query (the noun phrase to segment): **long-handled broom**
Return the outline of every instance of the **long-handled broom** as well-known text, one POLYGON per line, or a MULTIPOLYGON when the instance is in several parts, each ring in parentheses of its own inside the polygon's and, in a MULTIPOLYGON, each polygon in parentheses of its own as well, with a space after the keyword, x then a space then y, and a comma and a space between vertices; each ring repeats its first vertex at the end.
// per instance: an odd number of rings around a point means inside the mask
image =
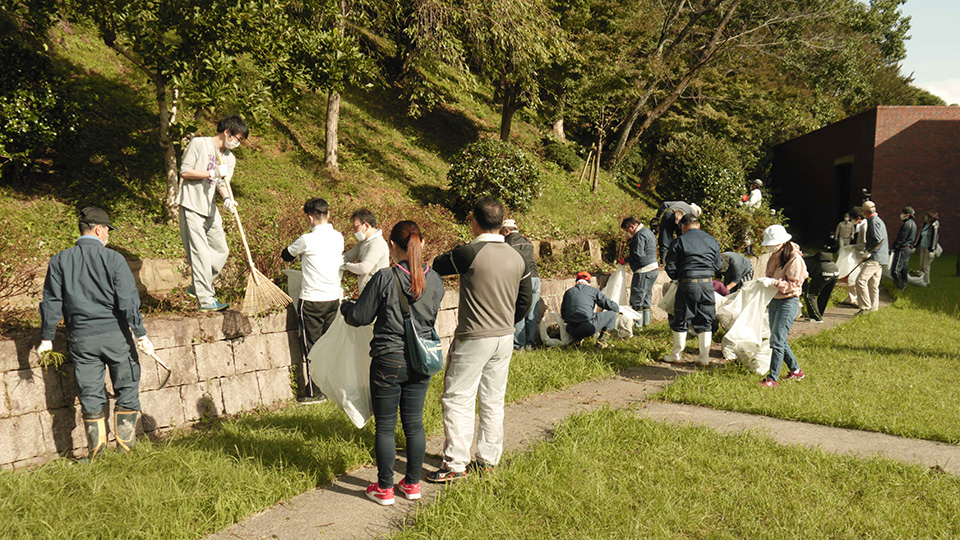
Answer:
MULTIPOLYGON (((254 265, 242 223, 235 206, 232 211, 236 220, 245 250, 250 271, 246 285, 245 295, 241 310, 243 314, 248 316, 260 314, 274 308, 281 308, 291 304, 293 299, 258 270, 254 265)), ((230 181, 228 179, 225 183, 230 198, 235 201, 230 181)))

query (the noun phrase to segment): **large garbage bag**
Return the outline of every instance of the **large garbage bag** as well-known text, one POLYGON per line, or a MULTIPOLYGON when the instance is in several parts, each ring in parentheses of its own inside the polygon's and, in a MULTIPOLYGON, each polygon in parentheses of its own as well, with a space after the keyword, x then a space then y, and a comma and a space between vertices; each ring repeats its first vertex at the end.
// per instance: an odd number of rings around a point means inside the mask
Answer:
POLYGON ((658 308, 666 312, 672 316, 675 310, 674 308, 676 294, 678 286, 677 282, 671 282, 663 284, 663 293, 661 298, 657 305, 658 308))
POLYGON ((605 296, 621 306, 629 306, 630 285, 627 281, 627 267, 624 265, 617 265, 617 269, 610 277, 602 291, 605 296))
POLYGON ((348 325, 342 315, 338 314, 328 330, 315 344, 308 355, 313 382, 327 398, 338 404, 357 428, 362 428, 373 415, 369 382, 370 358, 370 342, 373 337, 373 325, 354 327, 348 325))
POLYGON ((297 311, 299 311, 299 299, 302 286, 302 271, 291 269, 284 269, 283 271, 286 275, 288 280, 287 283, 287 292, 293 301, 292 304, 297 311))
POLYGON ((633 329, 636 321, 642 320, 642 313, 639 312, 625 305, 621 305, 618 312, 616 328, 618 336, 622 339, 627 339, 633 337, 633 329))
POLYGON ((544 315, 539 324, 539 330, 541 341, 546 347, 552 347, 571 344, 572 340, 566 330, 565 325, 559 313, 555 311, 549 311, 544 315))
POLYGON ((767 312, 767 306, 777 293, 777 289, 774 285, 766 286, 759 281, 750 281, 744 283, 742 288, 736 293, 727 297, 717 308, 717 315, 726 332, 722 340, 722 352, 727 360, 738 360, 748 368, 761 375, 769 371, 770 357, 769 337, 770 333, 767 312))
POLYGON ((851 285, 855 283, 861 268, 854 269, 862 258, 859 249, 854 246, 848 246, 839 250, 838 254, 837 263, 840 279, 849 273, 848 282, 851 285))

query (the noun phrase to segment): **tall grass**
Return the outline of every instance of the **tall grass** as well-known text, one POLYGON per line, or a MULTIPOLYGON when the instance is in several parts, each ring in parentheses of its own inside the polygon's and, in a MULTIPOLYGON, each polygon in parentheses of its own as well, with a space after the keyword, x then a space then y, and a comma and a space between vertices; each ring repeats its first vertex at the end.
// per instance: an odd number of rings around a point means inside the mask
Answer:
POLYGON ((603 410, 570 418, 557 430, 555 439, 512 457, 492 474, 466 480, 444 491, 437 503, 423 507, 394 539, 525 539, 560 538, 607 539, 747 538, 764 539, 805 538, 955 538, 960 536, 960 517, 955 510, 960 501, 960 479, 878 458, 866 460, 831 455, 818 450, 780 446, 767 438, 748 434, 722 436, 707 428, 677 426, 638 419, 629 411, 603 410))

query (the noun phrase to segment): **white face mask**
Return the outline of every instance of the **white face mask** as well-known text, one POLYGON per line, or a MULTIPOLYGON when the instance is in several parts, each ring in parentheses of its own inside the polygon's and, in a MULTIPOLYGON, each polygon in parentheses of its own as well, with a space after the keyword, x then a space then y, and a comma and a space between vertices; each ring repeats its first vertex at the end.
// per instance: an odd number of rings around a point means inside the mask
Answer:
POLYGON ((909 215, 907 214, 901 214, 900 217, 902 221, 904 221, 908 219, 909 215))
POLYGON ((232 141, 229 137, 225 141, 225 146, 226 148, 231 150, 235 149, 240 146, 240 141, 235 138, 234 137, 232 141))
POLYGON ((354 233, 355 238, 359 241, 364 241, 366 237, 365 236, 364 232, 360 231, 358 231, 354 233))
POLYGON ((850 220, 851 219, 847 216, 845 216, 844 219, 845 222, 849 222, 850 220))

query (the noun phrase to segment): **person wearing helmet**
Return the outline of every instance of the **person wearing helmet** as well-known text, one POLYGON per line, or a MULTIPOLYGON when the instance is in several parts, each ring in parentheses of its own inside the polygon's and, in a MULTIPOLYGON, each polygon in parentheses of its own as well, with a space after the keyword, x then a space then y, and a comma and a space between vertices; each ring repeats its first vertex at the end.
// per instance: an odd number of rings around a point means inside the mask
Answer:
POLYGON ((891 265, 891 274, 895 284, 900 291, 905 290, 908 280, 908 272, 909 260, 914 250, 913 247, 917 240, 917 233, 918 229, 914 217, 915 212, 912 207, 908 206, 902 210, 900 217, 902 224, 899 230, 898 235, 891 248, 893 259, 891 265))
POLYGON ((791 236, 782 225, 775 224, 765 228, 762 246, 772 252, 766 266, 766 277, 759 280, 763 285, 776 287, 777 292, 768 307, 771 355, 770 372, 759 384, 766 387, 774 387, 778 385, 779 376, 782 365, 786 361, 789 372, 785 378, 799 380, 805 376, 796 359, 787 338, 790 329, 799 311, 799 297, 802 291, 802 285, 809 275, 799 247, 791 241, 791 236))
POLYGON ((719 245, 716 239, 701 230, 698 218, 693 214, 687 214, 681 220, 682 235, 671 244, 666 260, 666 272, 671 279, 678 282, 671 328, 673 332, 673 347, 671 352, 662 359, 666 363, 681 363, 688 327, 692 326, 698 337, 699 355, 695 362, 702 366, 710 365, 709 352, 712 342, 712 326, 716 315, 713 276, 719 269, 721 264, 719 245))
POLYGON ((609 334, 615 330, 619 305, 605 296, 601 291, 591 285, 591 275, 583 270, 575 275, 575 285, 564 293, 561 306, 561 317, 566 325, 567 331, 574 341, 578 342, 599 332, 597 347, 602 348, 606 347, 609 334), (595 307, 600 307, 603 311, 596 313, 595 307))

